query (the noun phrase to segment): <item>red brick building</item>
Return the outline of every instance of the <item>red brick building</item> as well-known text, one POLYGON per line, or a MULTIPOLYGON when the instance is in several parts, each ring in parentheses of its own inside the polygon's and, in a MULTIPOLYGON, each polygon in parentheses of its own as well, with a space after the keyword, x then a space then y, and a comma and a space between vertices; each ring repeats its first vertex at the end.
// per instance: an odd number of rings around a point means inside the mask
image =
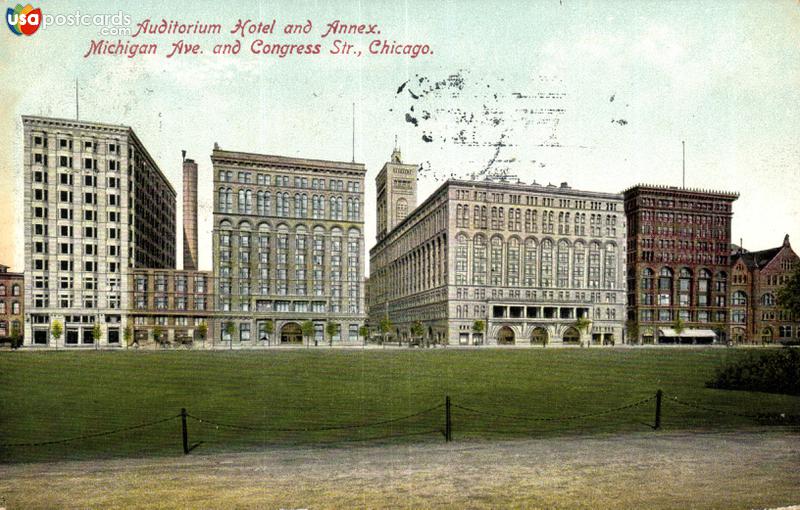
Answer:
POLYGON ((9 272, 8 267, 0 264, 0 343, 10 343, 13 335, 14 330, 16 327, 21 339, 23 334, 24 300, 24 282, 22 273, 9 272))
POLYGON ((739 196, 735 193, 638 184, 624 192, 624 204, 627 220, 627 341, 631 343, 701 343, 726 342, 728 335, 728 309, 732 204, 739 196))
POLYGON ((794 339, 800 339, 800 317, 794 317, 777 304, 777 292, 787 281, 800 259, 791 247, 787 234, 781 246, 761 251, 735 253, 732 258, 730 305, 731 309, 730 338, 737 343, 765 343, 784 342, 794 339))

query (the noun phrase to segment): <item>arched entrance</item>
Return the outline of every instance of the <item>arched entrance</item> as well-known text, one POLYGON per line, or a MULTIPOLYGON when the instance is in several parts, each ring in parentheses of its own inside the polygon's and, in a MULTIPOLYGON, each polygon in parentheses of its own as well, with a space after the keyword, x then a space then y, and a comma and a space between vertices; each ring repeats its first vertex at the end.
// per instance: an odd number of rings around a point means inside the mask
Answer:
POLYGON ((300 325, 294 322, 291 322, 286 324, 281 328, 280 337, 282 344, 302 344, 303 339, 302 336, 302 331, 300 325))
POLYGON ((545 345, 548 341, 548 335, 546 330, 542 327, 538 327, 533 330, 531 337, 531 345, 545 345))
POLYGON ((580 342, 580 333, 573 327, 569 327, 563 335, 563 343, 567 343, 576 344, 580 342))
POLYGON ((764 327, 761 333, 761 342, 764 343, 771 343, 773 339, 773 332, 771 328, 769 327, 764 327))
POLYGON ((514 333, 512 329, 508 326, 504 326, 498 331, 497 341, 498 345, 514 345, 515 341, 514 333))

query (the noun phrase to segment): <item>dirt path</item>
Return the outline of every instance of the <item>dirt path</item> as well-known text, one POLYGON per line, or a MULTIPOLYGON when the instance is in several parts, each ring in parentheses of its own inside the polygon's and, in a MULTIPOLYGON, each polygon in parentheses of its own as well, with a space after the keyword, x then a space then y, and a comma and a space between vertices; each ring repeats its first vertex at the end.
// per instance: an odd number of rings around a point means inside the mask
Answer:
POLYGON ((771 430, 728 433, 658 434, 485 442, 426 443, 408 446, 372 445, 330 448, 271 449, 254 453, 202 455, 174 458, 120 460, 0 466, 0 507, 15 508, 286 508, 640 508, 772 508, 800 504, 800 433, 771 430))

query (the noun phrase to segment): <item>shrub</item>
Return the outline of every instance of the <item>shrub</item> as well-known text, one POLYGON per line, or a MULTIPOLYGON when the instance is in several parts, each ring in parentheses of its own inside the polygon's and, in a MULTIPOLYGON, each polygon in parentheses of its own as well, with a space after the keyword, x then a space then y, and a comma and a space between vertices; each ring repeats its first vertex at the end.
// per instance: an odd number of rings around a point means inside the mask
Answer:
POLYGON ((723 367, 719 368, 714 379, 706 383, 706 387, 720 389, 767 392, 794 395, 800 395, 800 350, 793 348, 784 348, 776 351, 754 354, 723 367))

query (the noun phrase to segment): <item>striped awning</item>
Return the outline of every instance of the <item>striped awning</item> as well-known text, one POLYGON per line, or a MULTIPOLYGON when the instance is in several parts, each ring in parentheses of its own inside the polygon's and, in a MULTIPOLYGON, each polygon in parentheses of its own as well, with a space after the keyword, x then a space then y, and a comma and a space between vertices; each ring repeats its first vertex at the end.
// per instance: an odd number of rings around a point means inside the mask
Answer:
POLYGON ((663 337, 697 338, 716 338, 716 334, 714 331, 706 329, 685 329, 679 334, 672 328, 663 328, 659 330, 659 335, 663 337))

